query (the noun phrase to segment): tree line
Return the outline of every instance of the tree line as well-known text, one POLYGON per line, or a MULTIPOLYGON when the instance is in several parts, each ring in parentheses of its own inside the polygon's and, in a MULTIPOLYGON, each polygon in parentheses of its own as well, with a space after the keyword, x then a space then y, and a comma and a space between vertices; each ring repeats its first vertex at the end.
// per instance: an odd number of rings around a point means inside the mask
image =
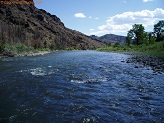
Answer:
POLYGON ((144 26, 141 24, 135 24, 131 27, 133 28, 129 30, 127 34, 126 41, 126 43, 129 47, 131 43, 132 44, 137 45, 145 44, 150 45, 148 44, 153 44, 155 42, 163 41, 164 39, 164 20, 159 21, 156 25, 155 23, 153 32, 146 32, 144 26))

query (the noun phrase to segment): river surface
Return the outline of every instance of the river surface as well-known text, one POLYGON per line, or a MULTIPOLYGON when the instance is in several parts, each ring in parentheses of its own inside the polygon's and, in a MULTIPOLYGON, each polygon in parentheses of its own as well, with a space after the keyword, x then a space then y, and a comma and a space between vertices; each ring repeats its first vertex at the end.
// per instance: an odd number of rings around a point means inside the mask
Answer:
POLYGON ((164 74, 158 74, 149 68, 135 68, 135 64, 120 62, 132 56, 122 54, 106 52, 88 51, 59 51, 57 52, 41 56, 6 58, 1 58, 0 61, 0 122, 9 123, 61 123, 66 122, 71 123, 114 123, 112 122, 121 123, 159 123, 164 122, 164 74))

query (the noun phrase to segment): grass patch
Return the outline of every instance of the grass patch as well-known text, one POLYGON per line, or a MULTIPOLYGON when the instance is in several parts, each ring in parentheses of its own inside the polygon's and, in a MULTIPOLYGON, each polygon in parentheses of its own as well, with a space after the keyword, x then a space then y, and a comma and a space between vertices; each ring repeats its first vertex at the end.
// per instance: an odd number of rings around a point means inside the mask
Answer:
POLYGON ((164 58, 164 51, 159 51, 161 52, 157 51, 152 51, 154 50, 150 51, 134 51, 130 53, 134 54, 138 55, 136 54, 142 55, 146 55, 153 56, 161 58, 164 58))
POLYGON ((164 58, 164 41, 160 41, 162 42, 156 42, 153 44, 145 45, 147 44, 137 45, 132 45, 128 46, 125 44, 121 44, 117 45, 119 44, 116 45, 116 44, 109 46, 105 46, 101 48, 96 49, 99 51, 112 51, 121 52, 125 52, 129 53, 127 52, 134 54, 138 54, 149 55, 158 57, 163 58, 164 58))

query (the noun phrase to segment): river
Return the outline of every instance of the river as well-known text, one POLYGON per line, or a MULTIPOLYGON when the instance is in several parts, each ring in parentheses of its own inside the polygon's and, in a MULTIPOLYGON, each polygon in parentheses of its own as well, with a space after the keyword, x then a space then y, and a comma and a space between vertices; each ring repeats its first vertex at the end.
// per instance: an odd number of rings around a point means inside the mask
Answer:
POLYGON ((123 54, 106 52, 90 51, 58 51, 53 53, 41 56, 20 57, 10 58, 1 58, 0 61, 0 122, 9 123, 21 122, 24 123, 57 123, 70 122, 77 123, 75 122, 84 123, 132 123, 130 122, 136 123, 143 122, 148 123, 159 122, 164 122, 164 74, 155 73, 151 68, 135 68, 134 64, 129 64, 120 61, 125 60, 131 56, 123 54))

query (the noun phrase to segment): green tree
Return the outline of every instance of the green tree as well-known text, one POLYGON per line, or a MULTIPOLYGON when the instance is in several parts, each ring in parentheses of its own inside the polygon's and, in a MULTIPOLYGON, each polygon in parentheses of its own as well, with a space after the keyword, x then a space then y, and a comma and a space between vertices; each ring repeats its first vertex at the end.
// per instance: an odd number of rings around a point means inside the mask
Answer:
POLYGON ((137 45, 139 45, 143 43, 145 37, 144 26, 143 28, 142 24, 136 24, 132 26, 134 27, 130 30, 129 30, 127 35, 130 36, 127 38, 130 38, 130 41, 137 45))
POLYGON ((144 32, 142 35, 143 39, 142 43, 148 45, 149 43, 149 36, 148 32, 144 32))
POLYGON ((128 33, 126 39, 126 43, 129 47, 131 43, 131 41, 130 35, 128 35, 128 33))
POLYGON ((152 32, 148 32, 148 36, 149 44, 154 44, 156 39, 155 36, 156 35, 152 32))
POLYGON ((135 34, 133 30, 131 28, 128 32, 127 36, 128 36, 129 39, 130 37, 130 42, 134 44, 135 43, 134 38, 135 40, 135 34))
POLYGON ((154 32, 156 36, 156 41, 160 41, 164 40, 164 20, 159 21, 157 24, 154 25, 154 32))
POLYGON ((135 44, 139 45, 143 43, 144 35, 144 26, 143 28, 142 24, 135 24, 134 26, 133 24, 133 29, 132 30, 134 31, 135 35, 135 44))

